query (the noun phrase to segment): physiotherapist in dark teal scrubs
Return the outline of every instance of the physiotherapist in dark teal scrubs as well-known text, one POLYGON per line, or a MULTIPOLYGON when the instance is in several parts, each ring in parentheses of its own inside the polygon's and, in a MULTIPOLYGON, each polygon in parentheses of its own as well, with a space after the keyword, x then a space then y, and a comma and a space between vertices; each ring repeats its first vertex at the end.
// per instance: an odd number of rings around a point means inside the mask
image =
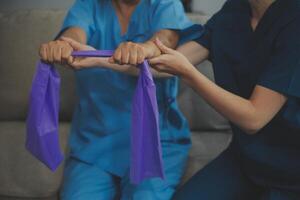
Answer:
POLYGON ((211 105, 231 122, 233 133, 233 139, 228 149, 193 177, 175 196, 174 200, 300 200, 300 194, 300 0, 228 0, 220 11, 211 18, 206 25, 204 34, 197 40, 180 47, 177 51, 167 48, 158 39, 156 43, 165 54, 151 60, 152 65, 158 70, 178 75, 211 105), (213 64, 215 74, 216 84, 212 82, 204 76, 192 66, 205 60, 210 59, 213 64))

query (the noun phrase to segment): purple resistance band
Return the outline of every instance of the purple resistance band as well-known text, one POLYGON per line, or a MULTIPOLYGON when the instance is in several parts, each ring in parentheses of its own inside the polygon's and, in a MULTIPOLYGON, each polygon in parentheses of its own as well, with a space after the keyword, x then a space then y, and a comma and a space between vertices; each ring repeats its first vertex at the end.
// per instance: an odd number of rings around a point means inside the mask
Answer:
MULTIPOLYGON (((143 64, 139 65, 140 73, 132 104, 131 156, 130 169, 130 179, 133 184, 138 184, 148 178, 152 178, 157 177, 164 178, 159 125, 159 118, 156 94, 156 89, 148 62, 144 60, 143 64)), ((62 161, 63 157, 59 146, 58 133, 58 124, 60 78, 56 70, 53 66, 40 62, 38 62, 37 71, 33 80, 30 98, 30 106, 27 121, 27 129, 26 148, 37 158, 46 165, 54 172, 62 161)), ((76 51, 71 54, 75 57, 111 57, 114 51, 106 50, 99 51, 76 51)))

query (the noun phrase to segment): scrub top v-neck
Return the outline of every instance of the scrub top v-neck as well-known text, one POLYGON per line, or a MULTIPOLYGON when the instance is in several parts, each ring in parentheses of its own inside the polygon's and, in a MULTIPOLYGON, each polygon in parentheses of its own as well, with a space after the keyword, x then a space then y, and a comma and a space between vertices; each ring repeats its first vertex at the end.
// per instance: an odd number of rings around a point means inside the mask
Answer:
MULTIPOLYGON (((132 98, 137 82, 137 77, 119 73, 109 69, 97 67, 75 71, 77 94, 79 101, 76 107, 72 122, 70 141, 71 156, 82 161, 94 164, 106 171, 119 176, 123 176, 128 170, 129 166, 131 110, 132 98)), ((114 50, 123 42, 130 41, 138 43, 148 41, 158 30, 167 29, 182 31, 194 26, 185 15, 182 4, 179 0, 141 0, 135 9, 129 22, 127 32, 122 36, 119 21, 113 6, 112 0, 76 0, 74 5, 69 11, 63 24, 62 31, 69 27, 81 27, 86 33, 89 45, 101 50, 114 50)), ((155 80, 157 89, 157 95, 159 110, 161 138, 164 146, 174 144, 177 152, 183 152, 187 153, 190 146, 190 141, 188 125, 185 119, 178 108, 176 100, 178 85, 178 79, 174 78, 155 80)), ((199 30, 196 34, 186 35, 192 39, 200 36, 199 30)))
POLYGON ((216 83, 225 89, 244 98, 250 98, 255 86, 259 85, 287 96, 288 101, 280 111, 264 128, 254 135, 249 135, 232 123, 232 127, 234 135, 231 147, 235 148, 242 165, 245 172, 254 182, 267 187, 277 187, 300 191, 300 0, 276 0, 267 11, 254 31, 251 25, 251 11, 249 2, 246 0, 228 0, 220 12, 213 16, 205 26, 205 34, 195 41, 210 50, 210 59, 213 63, 215 75, 216 83))

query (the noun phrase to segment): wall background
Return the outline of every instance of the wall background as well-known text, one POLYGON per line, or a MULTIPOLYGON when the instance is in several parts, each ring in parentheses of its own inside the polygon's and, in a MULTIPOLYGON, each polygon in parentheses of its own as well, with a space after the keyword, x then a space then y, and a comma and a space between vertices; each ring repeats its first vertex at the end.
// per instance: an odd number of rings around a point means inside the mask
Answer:
MULTIPOLYGON (((72 4, 74 0, 0 0, 0 11, 9 11, 23 9, 67 9, 72 4)), ((194 11, 197 11, 206 14, 211 15, 221 8, 222 4, 226 1, 224 0, 192 0, 194 1, 192 7, 194 11)))
POLYGON ((202 13, 205 14, 212 15, 220 9, 226 0, 193 0, 192 9, 193 11, 197 11, 202 13))

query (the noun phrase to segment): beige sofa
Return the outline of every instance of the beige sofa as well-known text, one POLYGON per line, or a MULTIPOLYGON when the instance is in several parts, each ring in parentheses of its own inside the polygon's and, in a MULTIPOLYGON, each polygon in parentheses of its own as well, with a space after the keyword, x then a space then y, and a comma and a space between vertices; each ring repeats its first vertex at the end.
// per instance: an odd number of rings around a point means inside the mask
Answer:
MULTIPOLYGON (((25 121, 28 103, 28 93, 38 57, 37 51, 40 43, 53 39, 55 35, 58 31, 66 11, 52 10, 25 10, 13 12, 0 13, 0 111, 0 200, 13 199, 11 200, 24 199, 30 199, 53 200, 58 199, 58 194, 62 178, 63 165, 54 173, 51 172, 44 166, 30 155, 24 148, 25 132, 25 121)), ((216 156, 229 144, 231 136, 228 123, 213 110, 198 96, 193 91, 182 84, 179 97, 180 106, 188 118, 192 130, 193 146, 190 155, 189 162, 184 181, 216 156)), ((74 89, 74 79, 72 71, 68 69, 59 67, 62 78, 60 125, 60 131, 61 145, 64 151, 67 152, 67 141, 71 117, 76 99, 74 89)), ((204 63, 198 68, 211 78, 214 77, 210 63, 204 63)), ((190 15, 195 21, 203 23, 207 18, 198 15, 190 15)))

